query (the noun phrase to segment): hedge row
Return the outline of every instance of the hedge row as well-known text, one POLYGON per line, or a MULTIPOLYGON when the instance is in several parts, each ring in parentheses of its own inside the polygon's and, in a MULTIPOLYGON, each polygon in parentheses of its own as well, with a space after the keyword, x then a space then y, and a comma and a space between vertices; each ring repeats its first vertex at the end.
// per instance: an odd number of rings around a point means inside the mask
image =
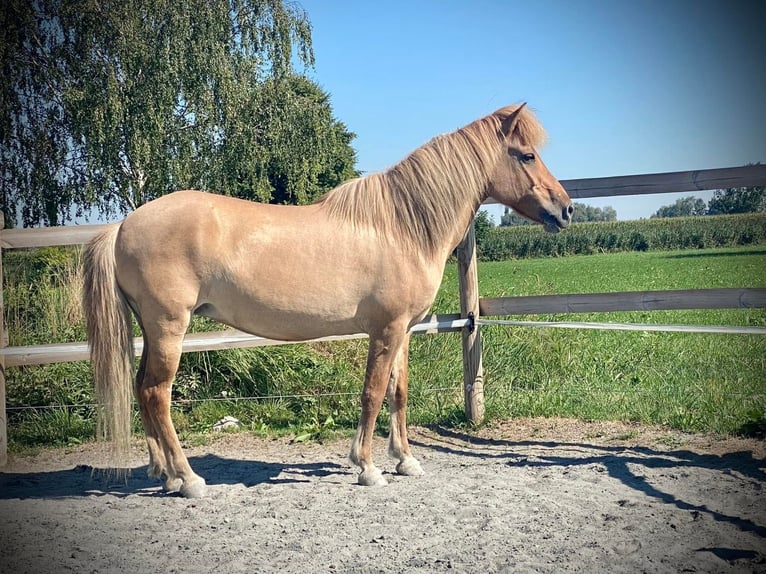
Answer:
POLYGON ((626 251, 668 250, 725 247, 766 243, 766 213, 751 214, 651 219, 632 221, 602 222, 574 224, 560 234, 548 234, 540 226, 497 227, 482 235, 478 246, 479 258, 486 261, 498 261, 510 259, 626 251))

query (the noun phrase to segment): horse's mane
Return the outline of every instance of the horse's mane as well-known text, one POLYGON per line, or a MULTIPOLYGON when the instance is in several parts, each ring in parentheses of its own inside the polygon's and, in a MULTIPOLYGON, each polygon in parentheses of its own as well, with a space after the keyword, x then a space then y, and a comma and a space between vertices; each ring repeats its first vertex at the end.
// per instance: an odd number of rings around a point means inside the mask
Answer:
MULTIPOLYGON (((445 235, 454 231, 456 207, 468 204, 478 210, 485 189, 500 153, 504 153, 501 122, 518 109, 518 105, 505 107, 454 132, 436 137, 384 172, 376 173, 346 182, 322 197, 318 202, 326 206, 330 215, 359 227, 370 227, 408 248, 432 257, 441 248, 445 235)), ((542 144, 545 138, 545 131, 529 109, 525 106, 520 112, 513 136, 523 143, 534 146, 542 144)))

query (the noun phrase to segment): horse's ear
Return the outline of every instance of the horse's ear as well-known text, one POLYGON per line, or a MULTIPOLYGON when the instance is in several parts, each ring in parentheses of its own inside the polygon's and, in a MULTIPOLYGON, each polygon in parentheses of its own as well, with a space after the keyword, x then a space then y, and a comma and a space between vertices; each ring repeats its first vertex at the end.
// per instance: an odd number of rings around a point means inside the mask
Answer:
POLYGON ((524 102, 503 120, 501 126, 501 130, 503 134, 506 138, 510 136, 514 131, 519 120, 522 109, 526 106, 526 102, 524 102))

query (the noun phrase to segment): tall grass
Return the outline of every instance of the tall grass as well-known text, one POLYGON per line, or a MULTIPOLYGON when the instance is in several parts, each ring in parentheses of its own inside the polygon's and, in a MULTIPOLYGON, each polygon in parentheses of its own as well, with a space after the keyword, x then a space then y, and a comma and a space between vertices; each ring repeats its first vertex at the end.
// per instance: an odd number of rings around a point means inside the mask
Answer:
MULTIPOLYGON (((489 418, 535 415, 626 420, 664 424, 684 430, 726 432, 762 432, 766 425, 766 341, 760 336, 583 331, 489 327, 483 329, 486 403, 489 418)), ((292 433, 302 438, 350 429, 357 423, 366 352, 366 340, 353 341, 184 354, 174 389, 174 419, 182 438, 207 429, 226 414, 238 417, 246 429, 260 433, 292 433)), ((489 296, 685 288, 766 286, 766 249, 753 247, 736 249, 624 253, 480 263, 480 295, 489 296)), ((30 445, 75 442, 93 437, 90 365, 80 362, 8 370, 9 439, 12 449, 30 445), (54 409, 14 410, 23 406, 72 405, 54 409)), ((60 257, 49 252, 41 265, 38 254, 16 253, 4 263, 6 312, 12 345, 82 340, 84 333, 79 307, 78 251, 60 257)), ((409 421, 420 424, 463 422, 460 333, 413 337, 411 350, 409 421)), ((765 310, 715 310, 707 311, 633 312, 576 316, 578 320, 669 323, 700 323, 766 326, 765 310)), ((433 311, 447 313, 459 309, 455 265, 448 265, 433 311)), ((221 327, 208 320, 195 319, 193 330, 213 330, 221 327)), ((539 315, 526 319, 573 319, 563 315, 539 315)), ((385 428, 389 419, 384 411, 379 422, 385 428)))
POLYGON ((5 320, 11 346, 40 344, 54 342, 70 342, 83 340, 85 336, 84 321, 81 304, 81 296, 83 283, 80 265, 80 250, 73 248, 44 248, 38 250, 3 254, 5 320))

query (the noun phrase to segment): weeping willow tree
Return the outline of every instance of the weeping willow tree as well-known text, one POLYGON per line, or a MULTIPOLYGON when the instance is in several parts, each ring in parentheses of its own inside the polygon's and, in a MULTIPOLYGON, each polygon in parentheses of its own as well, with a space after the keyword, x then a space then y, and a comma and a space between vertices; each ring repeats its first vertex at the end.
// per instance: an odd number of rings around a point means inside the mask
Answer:
POLYGON ((297 4, 275 0, 189 0, 181 3, 158 0, 7 0, 0 14, 0 63, 4 79, 0 92, 0 206, 9 218, 21 220, 24 225, 55 225, 93 210, 105 216, 127 212, 152 199, 181 188, 197 188, 267 202, 307 202, 354 173, 353 133, 333 117, 328 95, 296 71, 296 67, 309 68, 314 64, 309 18, 297 4))

